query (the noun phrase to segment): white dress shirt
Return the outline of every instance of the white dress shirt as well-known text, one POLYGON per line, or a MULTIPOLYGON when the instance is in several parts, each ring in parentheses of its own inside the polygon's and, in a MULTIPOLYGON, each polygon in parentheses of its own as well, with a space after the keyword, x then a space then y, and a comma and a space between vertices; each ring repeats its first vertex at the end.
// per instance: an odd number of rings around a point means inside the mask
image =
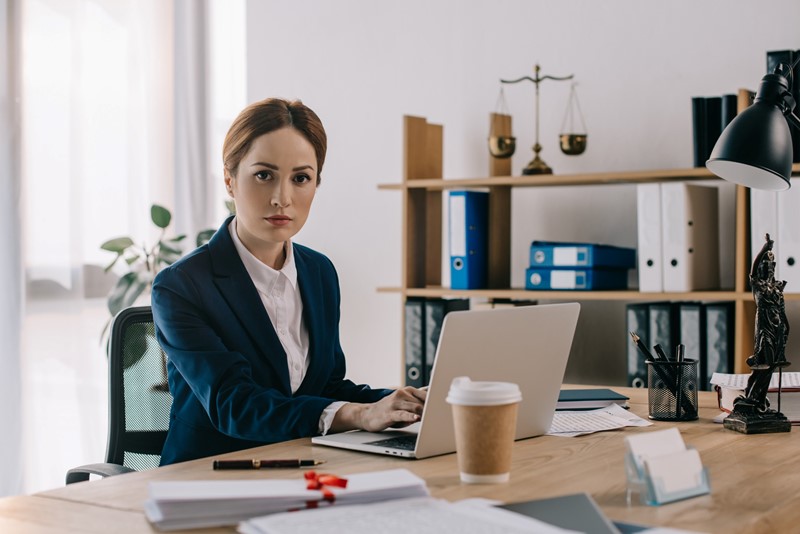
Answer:
MULTIPOLYGON (((240 240, 236 231, 236 217, 228 227, 236 249, 259 294, 274 329, 286 353, 292 394, 298 390, 306 374, 309 364, 308 352, 310 344, 308 331, 303 318, 303 305, 298 285, 297 272, 291 240, 285 242, 286 259, 281 269, 276 270, 263 263, 250 252, 240 240)), ((345 402, 338 401, 329 405, 321 414, 319 428, 321 434, 327 433, 337 411, 345 402)))

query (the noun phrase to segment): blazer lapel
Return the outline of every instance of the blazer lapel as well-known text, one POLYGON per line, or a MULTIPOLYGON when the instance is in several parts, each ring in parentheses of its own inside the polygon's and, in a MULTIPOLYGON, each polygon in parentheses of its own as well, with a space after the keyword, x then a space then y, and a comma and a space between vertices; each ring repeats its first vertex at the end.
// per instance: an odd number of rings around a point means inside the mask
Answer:
POLYGON ((298 274, 298 281, 303 307, 303 316, 309 335, 309 349, 308 358, 310 358, 309 367, 306 378, 314 374, 315 363, 319 364, 318 358, 314 357, 315 349, 319 347, 319 336, 323 335, 322 321, 325 308, 322 300, 322 285, 319 265, 309 261, 301 251, 295 245, 294 256, 298 274))
POLYGON ((239 256, 227 227, 232 218, 227 219, 220 229, 216 232, 208 244, 214 275, 214 283, 258 349, 275 370, 286 393, 291 395, 291 388, 286 355, 257 291, 239 256))

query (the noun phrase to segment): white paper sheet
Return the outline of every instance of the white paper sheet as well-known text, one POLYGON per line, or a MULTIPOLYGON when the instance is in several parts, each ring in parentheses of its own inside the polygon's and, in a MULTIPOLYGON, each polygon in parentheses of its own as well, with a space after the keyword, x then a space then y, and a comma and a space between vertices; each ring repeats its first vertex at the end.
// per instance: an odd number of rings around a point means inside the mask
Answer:
POLYGON ((649 426, 653 423, 644 419, 616 404, 593 410, 571 411, 557 411, 547 435, 566 437, 573 437, 585 434, 622 428, 626 426, 649 426))
POLYGON ((238 531, 243 534, 293 534, 297 533, 336 534, 343 532, 350 534, 374 534, 378 532, 389 534, 438 534, 444 532, 457 532, 461 534, 487 534, 568 533, 573 531, 565 530, 526 516, 505 510, 483 505, 453 503, 428 497, 424 498, 393 500, 388 502, 339 508, 333 507, 323 509, 270 515, 246 521, 239 525, 238 531))

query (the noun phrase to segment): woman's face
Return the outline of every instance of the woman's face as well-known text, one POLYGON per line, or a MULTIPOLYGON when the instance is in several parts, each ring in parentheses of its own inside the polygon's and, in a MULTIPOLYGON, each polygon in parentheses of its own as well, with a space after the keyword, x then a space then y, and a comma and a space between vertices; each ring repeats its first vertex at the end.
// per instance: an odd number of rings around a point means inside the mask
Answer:
POLYGON ((237 232, 244 245, 257 257, 264 261, 263 253, 270 251, 274 253, 281 250, 284 242, 296 234, 306 222, 315 193, 317 180, 316 155, 312 145, 293 127, 285 127, 257 137, 240 163, 235 178, 226 174, 225 180, 229 195, 234 199, 236 207, 237 232))

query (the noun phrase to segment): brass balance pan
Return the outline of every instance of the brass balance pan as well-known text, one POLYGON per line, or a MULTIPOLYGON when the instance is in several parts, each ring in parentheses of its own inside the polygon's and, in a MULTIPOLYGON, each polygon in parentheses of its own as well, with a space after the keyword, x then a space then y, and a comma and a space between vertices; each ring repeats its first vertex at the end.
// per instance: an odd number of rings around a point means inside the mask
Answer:
POLYGON ((561 151, 567 155, 577 155, 581 154, 585 151, 587 143, 587 134, 562 134, 559 136, 561 151))
POLYGON ((514 154, 516 145, 516 139, 512 136, 491 136, 489 139, 489 149, 492 156, 498 158, 509 158, 514 154))

